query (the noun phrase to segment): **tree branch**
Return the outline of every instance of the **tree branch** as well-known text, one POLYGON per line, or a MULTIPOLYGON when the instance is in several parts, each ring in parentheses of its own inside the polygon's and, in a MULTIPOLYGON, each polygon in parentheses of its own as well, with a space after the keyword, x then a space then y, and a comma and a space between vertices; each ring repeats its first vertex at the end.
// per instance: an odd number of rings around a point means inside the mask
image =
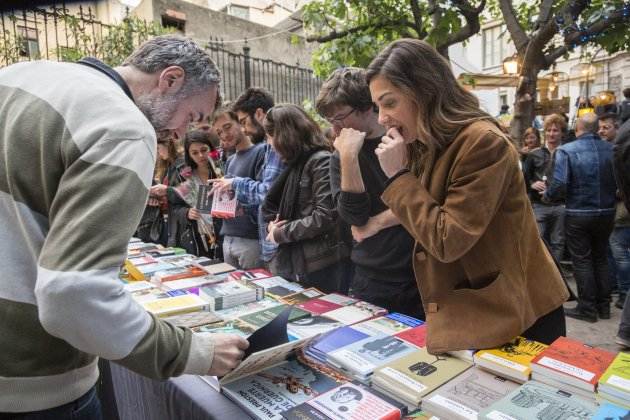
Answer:
POLYGON ((569 52, 569 48, 565 45, 558 47, 546 55, 545 56, 545 63, 547 67, 549 67, 553 65, 557 59, 561 57, 568 52, 569 52))
POLYGON ((516 13, 512 5, 512 0, 499 0, 499 6, 505 21, 508 30, 517 50, 521 54, 523 54, 529 42, 529 38, 523 28, 520 24, 516 16, 516 13))
POLYGON ((417 32, 419 36, 423 30, 421 11, 417 0, 410 0, 410 4, 416 28, 416 32, 417 32))
POLYGON ((480 24, 479 17, 484 8, 485 8, 486 0, 481 0, 481 1, 478 7, 473 7, 468 0, 452 0, 453 3, 464 17, 466 24, 455 33, 449 34, 447 38, 436 46, 436 48, 442 55, 446 57, 449 46, 462 42, 480 31, 480 24))
POLYGON ((345 36, 370 29, 378 29, 390 27, 397 27, 404 26, 413 28, 415 31, 415 25, 406 19, 402 19, 394 21, 385 21, 378 23, 370 23, 343 30, 338 31, 334 29, 326 35, 311 35, 306 38, 306 42, 318 42, 322 43, 345 37, 345 36))
POLYGON ((540 27, 546 24, 549 20, 551 16, 552 7, 554 2, 553 0, 543 0, 543 1, 540 8, 540 12, 537 23, 536 27, 540 27))
POLYGON ((590 41, 592 35, 598 34, 603 32, 614 24, 630 20, 629 16, 625 16, 622 8, 609 14, 607 18, 603 17, 594 22, 587 28, 582 31, 578 31, 572 32, 564 36, 565 46, 569 49, 575 48, 577 46, 582 45, 590 41))

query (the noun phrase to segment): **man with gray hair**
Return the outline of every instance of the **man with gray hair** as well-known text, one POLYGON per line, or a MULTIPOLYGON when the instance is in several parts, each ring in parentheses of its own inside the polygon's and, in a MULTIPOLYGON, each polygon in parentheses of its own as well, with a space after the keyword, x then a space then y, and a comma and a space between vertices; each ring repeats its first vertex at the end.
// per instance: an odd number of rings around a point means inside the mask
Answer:
POLYGON ((0 418, 16 416, 20 418, 101 419, 101 409, 94 387, 98 377, 97 357, 107 358, 150 378, 167 378, 185 373, 223 375, 237 365, 249 343, 236 335, 194 335, 191 330, 174 326, 147 313, 124 289, 117 276, 126 254, 127 244, 138 223, 147 200, 156 154, 155 130, 169 130, 182 137, 189 123, 207 119, 217 103, 220 75, 210 57, 191 40, 173 36, 161 36, 145 42, 120 67, 112 68, 91 57, 74 64, 40 61, 15 64, 0 70, 0 225, 0 260, 4 265, 0 289, 0 418))
POLYGON ((565 310, 567 316, 589 322, 596 322, 598 317, 602 319, 610 319, 610 288, 608 278, 607 255, 607 244, 614 225, 616 185, 613 170, 613 146, 596 135, 598 128, 597 115, 590 113, 582 116, 578 119, 576 127, 576 140, 560 147, 556 150, 553 178, 543 197, 546 200, 552 200, 563 196, 566 197, 566 210, 565 223, 567 244, 572 260, 576 282, 578 286, 578 304, 576 308, 565 310))

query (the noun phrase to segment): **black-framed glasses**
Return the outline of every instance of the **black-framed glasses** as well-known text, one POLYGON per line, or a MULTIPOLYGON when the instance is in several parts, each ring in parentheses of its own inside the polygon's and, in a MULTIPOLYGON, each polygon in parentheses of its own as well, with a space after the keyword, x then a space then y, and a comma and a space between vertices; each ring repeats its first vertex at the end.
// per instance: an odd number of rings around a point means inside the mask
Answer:
POLYGON ((332 125, 336 123, 342 123, 344 119, 351 115, 351 114, 355 112, 356 108, 352 108, 351 110, 343 115, 330 118, 328 117, 324 117, 325 120, 332 125))

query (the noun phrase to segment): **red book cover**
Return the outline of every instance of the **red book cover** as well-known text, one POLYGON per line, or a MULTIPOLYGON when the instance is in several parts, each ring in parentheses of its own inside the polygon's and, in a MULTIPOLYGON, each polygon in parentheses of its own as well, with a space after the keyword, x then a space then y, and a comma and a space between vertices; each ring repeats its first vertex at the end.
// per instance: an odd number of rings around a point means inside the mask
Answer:
POLYGON ((317 299, 312 299, 298 305, 296 306, 299 308, 309 312, 315 315, 320 315, 343 306, 329 301, 324 300, 320 298, 315 298, 317 299))
POLYGON ((606 350, 589 346, 579 341, 564 337, 560 337, 531 361, 532 366, 538 365, 556 372, 576 378, 581 381, 588 383, 595 386, 602 374, 612 362, 616 354, 606 350))
POLYGON ((395 336, 415 346, 423 348, 426 346, 426 323, 395 334, 395 336))

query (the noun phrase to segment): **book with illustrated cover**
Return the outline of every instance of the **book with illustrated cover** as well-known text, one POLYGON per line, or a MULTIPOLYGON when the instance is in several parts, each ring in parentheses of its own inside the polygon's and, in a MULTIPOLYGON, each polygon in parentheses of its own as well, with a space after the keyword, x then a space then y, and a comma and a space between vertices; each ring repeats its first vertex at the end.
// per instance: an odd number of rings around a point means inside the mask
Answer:
POLYGON ((276 307, 282 305, 277 301, 273 299, 265 297, 262 300, 244 304, 239 305, 236 307, 215 311, 219 316, 226 320, 235 319, 245 315, 276 307))
POLYGON ((601 376, 598 387, 598 394, 608 398, 612 398, 616 400, 626 401, 628 406, 630 406, 630 353, 626 352, 619 352, 610 365, 601 376))
POLYGON ((332 365, 347 373, 354 378, 363 382, 367 380, 372 374, 375 369, 416 351, 414 347, 395 337, 380 334, 373 337, 369 337, 343 347, 328 354, 328 362, 332 365))
POLYGON ((183 313, 175 315, 161 318, 165 321, 177 326, 192 328, 209 324, 217 323, 223 320, 213 312, 207 311, 198 311, 196 312, 183 313))
POLYGON ((199 268, 195 267, 184 267, 178 266, 171 269, 158 271, 152 274, 151 281, 159 284, 177 280, 195 277, 204 276, 208 274, 205 271, 199 268))
MULTIPOLYGON (((290 305, 298 305, 324 295, 324 293, 319 290, 315 288, 309 288, 298 292, 281 297, 278 300, 283 303, 290 305)), ((301 309, 305 309, 299 306, 301 309)))
POLYGON ((238 208, 238 203, 235 192, 232 190, 227 190, 214 195, 212 199, 211 208, 210 212, 212 216, 220 218, 232 218, 236 217, 239 213, 238 208))
POLYGON ((426 324, 423 324, 395 334, 395 336, 403 340, 408 343, 413 345, 419 348, 424 348, 426 345, 426 340, 427 328, 426 324))
POLYGON ((208 264, 202 264, 198 263, 195 265, 205 270, 208 274, 218 275, 231 272, 235 270, 235 267, 231 265, 226 263, 208 264))
POLYGON ((248 287, 239 282, 233 281, 227 281, 204 286, 199 289, 199 296, 209 302, 211 310, 218 310, 230 308, 245 303, 261 300, 264 296, 264 289, 257 287, 248 287))
POLYGON ((473 366, 469 369, 427 395, 422 400, 422 409, 427 411, 442 419, 457 420, 477 420, 479 412, 507 395, 520 385, 509 380, 492 374, 473 366))
POLYGON ((266 295, 277 300, 285 296, 303 291, 303 287, 296 283, 290 282, 278 276, 268 278, 246 281, 247 284, 254 285, 264 288, 266 295))
POLYGON ((307 317, 289 322, 287 328, 289 335, 297 339, 317 336, 318 335, 329 332, 344 325, 339 322, 323 316, 315 316, 307 317))
POLYGON ((252 334, 255 330, 255 328, 249 324, 237 319, 233 319, 200 326, 193 328, 193 331, 198 332, 212 333, 235 334, 240 336, 246 338, 252 334))
MULTIPOLYGON (((405 406, 373 390, 355 383, 345 383, 302 404, 316 410, 313 418, 321 418, 335 420, 399 420, 407 411, 405 406)), ((307 413, 312 410, 303 408, 283 413, 285 419, 300 419, 312 417, 301 417, 302 410, 307 413)))
POLYGON ((281 413, 291 408, 330 390, 339 385, 334 379, 301 363, 294 358, 285 362, 223 385, 222 390, 224 394, 256 419, 282 419, 281 413))
POLYGON ((327 317, 338 320, 346 325, 351 325, 366 320, 387 314, 387 310, 381 307, 363 301, 359 301, 351 305, 339 308, 326 313, 327 317))
POLYGON ((212 209, 213 197, 211 193, 212 187, 211 185, 203 184, 199 184, 198 187, 198 191, 196 199, 196 203, 194 207, 201 212, 210 213, 212 209))
POLYGON ((470 363, 445 355, 430 355, 426 349, 418 349, 412 353, 386 364, 375 371, 372 377, 372 386, 384 392, 389 395, 396 396, 411 406, 419 406, 423 397, 471 367, 470 363))
POLYGON ((626 408, 610 403, 606 402, 606 403, 601 404, 599 408, 595 414, 592 418, 592 420, 628 420, 630 417, 630 408, 626 408))
MULTIPOLYGON (((238 317, 243 321, 248 323, 256 327, 261 327, 273 319, 287 307, 287 305, 281 304, 273 307, 238 317)), ((311 316, 308 312, 294 307, 291 312, 289 318, 289 322, 311 316)))
POLYGON ((479 412, 479 419, 500 420, 558 419, 587 420, 592 418, 597 409, 594 404, 569 393, 535 381, 529 381, 513 391, 505 397, 479 412))
MULTIPOLYGON (((579 341, 565 337, 560 337, 531 361, 532 371, 538 374, 535 379, 545 382, 546 377, 586 391, 593 392, 600 377, 612 362, 616 355, 610 351, 589 346, 579 341)), ((556 386, 556 382, 550 384, 556 386)), ((572 388, 567 390, 574 391, 572 388)))
POLYGON ((476 365, 502 376, 520 383, 528 381, 531 375, 531 361, 539 354, 548 347, 547 345, 521 337, 518 337, 499 347, 491 349, 479 350, 474 356, 474 361, 476 365))

